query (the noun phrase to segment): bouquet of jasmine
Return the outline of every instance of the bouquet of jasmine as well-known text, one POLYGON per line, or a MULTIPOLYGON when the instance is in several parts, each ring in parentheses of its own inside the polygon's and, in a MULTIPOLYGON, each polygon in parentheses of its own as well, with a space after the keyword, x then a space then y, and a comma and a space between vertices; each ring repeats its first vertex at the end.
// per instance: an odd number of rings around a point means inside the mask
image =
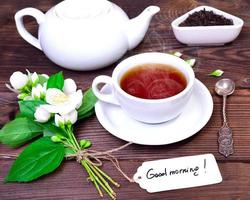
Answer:
POLYGON ((110 186, 109 182, 116 186, 120 186, 113 179, 100 169, 102 157, 103 158, 111 161, 121 173, 118 161, 110 153, 125 147, 126 145, 119 148, 104 152, 99 152, 88 149, 91 145, 91 141, 83 139, 78 142, 73 132, 73 125, 80 119, 86 118, 94 114, 94 106, 96 102, 96 98, 93 94, 91 89, 88 89, 83 95, 82 90, 78 89, 73 79, 64 79, 62 72, 49 76, 44 74, 30 73, 28 70, 26 75, 20 72, 14 72, 10 78, 10 85, 6 84, 7 87, 18 94, 18 101, 20 113, 17 114, 16 118, 5 125, 0 131, 0 141, 4 144, 14 147, 18 147, 33 139, 34 142, 27 146, 14 162, 6 178, 6 182, 28 182, 36 179, 43 175, 50 173, 60 166, 64 158, 72 158, 77 160, 85 169, 100 195, 103 196, 102 191, 106 191, 111 198, 115 199, 116 194, 110 186), (34 141, 34 137, 39 139, 34 141))

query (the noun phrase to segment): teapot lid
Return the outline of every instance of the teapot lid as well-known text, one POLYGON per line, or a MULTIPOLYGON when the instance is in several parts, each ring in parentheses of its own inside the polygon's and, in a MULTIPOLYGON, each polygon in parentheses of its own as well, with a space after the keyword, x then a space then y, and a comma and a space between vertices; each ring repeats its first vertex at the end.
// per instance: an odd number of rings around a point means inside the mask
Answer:
POLYGON ((64 0, 64 1, 60 3, 55 6, 55 12, 58 17, 69 19, 84 19, 91 18, 104 15, 108 13, 111 9, 112 5, 109 1, 105 0, 64 0))

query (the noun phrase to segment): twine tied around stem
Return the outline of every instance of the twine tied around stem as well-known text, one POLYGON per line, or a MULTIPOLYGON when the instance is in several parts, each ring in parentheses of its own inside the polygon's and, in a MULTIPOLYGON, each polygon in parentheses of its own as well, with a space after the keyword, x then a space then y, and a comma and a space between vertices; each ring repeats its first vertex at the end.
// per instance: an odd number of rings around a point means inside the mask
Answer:
POLYGON ((101 159, 108 160, 112 163, 119 172, 130 182, 134 182, 134 180, 127 175, 121 168, 119 162, 117 158, 110 153, 112 153, 120 150, 132 144, 132 142, 131 142, 126 143, 126 144, 116 148, 110 150, 104 151, 99 151, 88 149, 80 150, 74 154, 70 154, 66 156, 66 159, 76 159, 76 161, 80 163, 82 160, 86 160, 87 161, 94 166, 100 167, 103 164, 101 159))

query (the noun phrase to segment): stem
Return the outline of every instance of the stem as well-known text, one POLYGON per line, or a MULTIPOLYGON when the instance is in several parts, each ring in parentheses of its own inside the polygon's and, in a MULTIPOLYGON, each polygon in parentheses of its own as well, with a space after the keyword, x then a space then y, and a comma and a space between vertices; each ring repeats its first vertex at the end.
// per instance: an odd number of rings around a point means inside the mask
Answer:
POLYGON ((74 143, 72 143, 67 137, 66 140, 71 147, 72 145, 72 148, 75 148, 74 143))
POLYGON ((70 127, 68 127, 70 128, 66 127, 65 130, 69 137, 69 140, 66 140, 69 142, 73 145, 75 149, 80 150, 81 149, 76 139, 75 138, 73 133, 70 127))
POLYGON ((62 142, 65 146, 70 148, 76 151, 78 150, 72 145, 70 141, 67 140, 67 142, 62 142))
POLYGON ((68 134, 72 142, 73 144, 74 142, 74 147, 75 145, 78 150, 81 150, 80 146, 77 141, 73 133, 71 126, 67 128, 66 131, 68 134))
POLYGON ((112 199, 115 199, 114 192, 113 194, 112 188, 110 191, 108 187, 106 187, 106 185, 102 183, 102 181, 97 177, 99 176, 96 176, 90 166, 92 165, 88 164, 88 162, 85 163, 88 165, 88 166, 93 176, 100 185, 107 193, 112 199))
POLYGON ((81 161, 85 164, 84 166, 87 171, 92 178, 96 180, 95 181, 99 184, 100 184, 100 185, 107 193, 112 199, 115 199, 115 197, 112 191, 109 190, 100 180, 94 173, 90 167, 91 165, 88 164, 86 160, 83 160, 85 161, 81 161))
POLYGON ((92 176, 91 170, 89 169, 85 161, 81 161, 82 166, 83 166, 89 175, 90 180, 93 182, 100 196, 103 197, 103 195, 102 191, 101 191, 99 186, 96 181, 92 176))
POLYGON ((81 149, 81 148, 76 139, 73 133, 72 132, 72 137, 79 150, 81 149))
POLYGON ((101 172, 101 175, 105 177, 107 179, 114 185, 117 187, 119 187, 121 186, 108 175, 98 167, 96 166, 93 167, 96 169, 100 174, 101 172))
POLYGON ((103 178, 102 174, 99 173, 95 168, 95 166, 93 166, 90 164, 88 164, 89 166, 93 171, 100 179, 103 183, 115 197, 116 195, 116 194, 105 179, 103 178))
MULTIPOLYGON (((118 187, 119 187, 119 184, 117 183, 110 177, 100 169, 97 167, 93 165, 86 160, 81 160, 81 164, 85 169, 88 174, 91 181, 93 183, 97 190, 100 196, 103 197, 103 192, 102 194, 101 187, 112 199, 116 199, 116 194, 105 179, 105 178, 111 182, 113 184, 118 187)), ((67 143, 64 144, 67 145, 71 148, 76 151, 76 152, 81 150, 81 148, 79 144, 76 139, 71 126, 66 126, 65 129, 68 135, 67 143)))
POLYGON ((94 184, 100 196, 103 197, 103 194, 100 188, 95 179, 91 178, 90 177, 91 180, 94 184))

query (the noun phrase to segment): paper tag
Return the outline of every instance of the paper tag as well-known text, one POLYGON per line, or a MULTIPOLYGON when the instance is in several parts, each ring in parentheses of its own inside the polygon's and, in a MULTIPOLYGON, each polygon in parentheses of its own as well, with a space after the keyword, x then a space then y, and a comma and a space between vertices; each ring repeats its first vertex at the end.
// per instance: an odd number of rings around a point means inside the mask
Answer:
POLYGON ((194 187, 207 185, 219 183, 223 180, 217 164, 215 157, 211 154, 202 154, 204 155, 189 156, 169 159, 165 159, 145 162, 138 168, 136 173, 133 178, 139 184, 141 188, 145 189, 150 193, 170 190, 177 189, 194 187))

